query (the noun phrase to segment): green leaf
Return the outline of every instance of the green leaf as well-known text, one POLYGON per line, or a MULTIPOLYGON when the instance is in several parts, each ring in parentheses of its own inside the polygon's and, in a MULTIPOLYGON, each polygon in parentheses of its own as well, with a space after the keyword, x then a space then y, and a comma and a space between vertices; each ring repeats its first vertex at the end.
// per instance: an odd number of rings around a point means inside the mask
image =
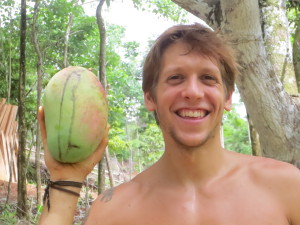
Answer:
POLYGON ((110 0, 106 0, 107 7, 110 7, 110 0))
POLYGON ((41 213, 43 209, 43 205, 37 205, 37 209, 38 213, 41 213))

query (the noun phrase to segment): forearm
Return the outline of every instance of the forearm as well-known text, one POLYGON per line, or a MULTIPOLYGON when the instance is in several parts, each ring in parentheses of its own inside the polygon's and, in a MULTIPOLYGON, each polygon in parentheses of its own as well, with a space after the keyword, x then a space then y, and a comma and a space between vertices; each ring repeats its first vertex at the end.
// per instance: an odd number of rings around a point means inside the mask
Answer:
MULTIPOLYGON (((50 188, 49 193, 50 208, 48 211, 47 200, 44 204, 42 214, 39 220, 39 225, 54 225, 52 224, 59 225, 64 225, 73 224, 73 221, 77 206, 78 198, 79 197, 69 193, 68 193, 52 188, 50 188)), ((74 187, 64 187, 64 189, 66 189, 76 193, 80 193, 80 188, 74 187)))

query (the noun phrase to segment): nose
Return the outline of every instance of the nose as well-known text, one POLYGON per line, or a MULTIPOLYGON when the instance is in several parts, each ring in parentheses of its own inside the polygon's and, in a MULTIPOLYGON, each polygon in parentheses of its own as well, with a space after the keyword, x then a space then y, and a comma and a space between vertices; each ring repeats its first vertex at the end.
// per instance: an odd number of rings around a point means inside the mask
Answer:
POLYGON ((191 78, 185 83, 184 88, 182 92, 182 96, 186 99, 190 101, 195 101, 200 99, 203 98, 204 94, 204 90, 203 87, 197 78, 191 78))

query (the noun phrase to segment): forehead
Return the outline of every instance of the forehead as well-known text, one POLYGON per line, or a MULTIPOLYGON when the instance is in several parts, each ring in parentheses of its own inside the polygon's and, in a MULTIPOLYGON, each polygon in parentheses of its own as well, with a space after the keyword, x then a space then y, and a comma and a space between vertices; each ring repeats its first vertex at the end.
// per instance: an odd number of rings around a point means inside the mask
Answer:
POLYGON ((161 72, 168 70, 174 70, 188 68, 193 67, 205 71, 209 72, 220 73, 219 65, 218 61, 213 57, 206 54, 199 49, 194 49, 188 44, 184 42, 175 42, 168 46, 165 50, 162 56, 160 71, 161 72))

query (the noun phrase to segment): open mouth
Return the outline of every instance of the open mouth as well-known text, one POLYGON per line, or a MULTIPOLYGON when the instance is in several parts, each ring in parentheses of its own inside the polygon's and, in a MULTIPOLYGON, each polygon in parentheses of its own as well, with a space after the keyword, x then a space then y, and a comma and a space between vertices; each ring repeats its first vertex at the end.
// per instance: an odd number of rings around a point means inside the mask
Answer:
POLYGON ((183 118, 204 118, 207 114, 208 116, 209 112, 205 110, 195 110, 185 109, 181 109, 176 112, 177 115, 183 118))

